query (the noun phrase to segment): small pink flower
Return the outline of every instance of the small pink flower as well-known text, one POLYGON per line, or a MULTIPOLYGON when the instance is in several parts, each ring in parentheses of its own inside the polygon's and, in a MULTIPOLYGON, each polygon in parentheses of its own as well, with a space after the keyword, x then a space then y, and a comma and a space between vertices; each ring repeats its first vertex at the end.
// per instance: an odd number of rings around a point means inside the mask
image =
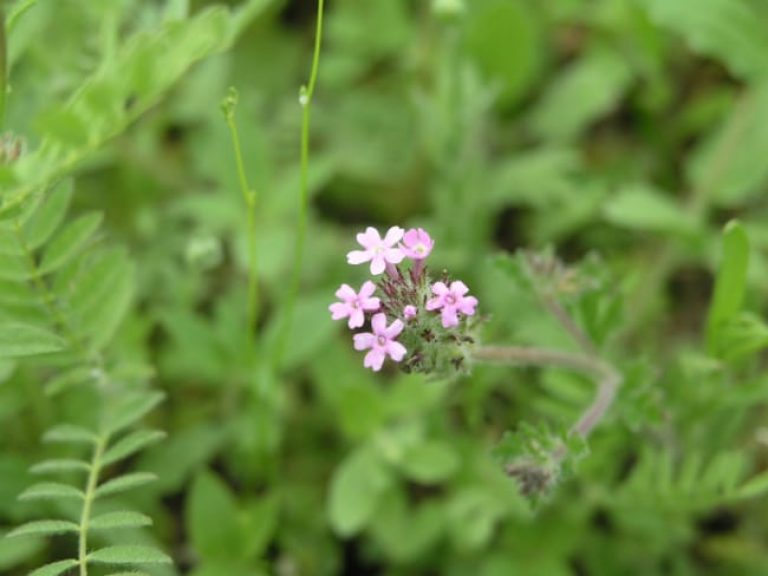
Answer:
POLYGON ((379 313, 374 315, 371 322, 373 333, 361 333, 354 335, 354 348, 359 351, 370 349, 364 359, 364 366, 376 371, 380 370, 387 355, 393 360, 397 362, 401 361, 406 353, 406 348, 394 339, 400 334, 404 326, 402 320, 395 320, 388 328, 385 313, 379 313))
POLYGON ((349 316, 348 327, 352 329, 363 326, 365 320, 364 311, 376 311, 380 306, 380 302, 379 298, 371 297, 376 288, 375 284, 370 281, 366 281, 357 294, 348 284, 342 284, 335 294, 342 302, 333 303, 328 307, 332 314, 332 320, 338 320, 349 316))
POLYGON ((347 258, 348 263, 355 265, 371 261, 370 270, 373 275, 381 274, 386 268, 388 264, 398 264, 404 259, 403 251, 395 245, 403 238, 404 230, 398 227, 391 227, 382 240, 378 231, 369 226, 364 233, 357 234, 357 242, 366 250, 355 250, 348 253, 347 258))
POLYGON ((407 230, 404 235, 403 241, 402 250, 406 256, 414 260, 423 260, 430 254, 434 246, 434 241, 426 231, 421 228, 407 230))
POLYGON ((417 310, 415 306, 411 305, 407 305, 404 307, 403 314, 404 318, 408 320, 409 319, 414 318, 417 314, 417 310))
POLYGON ((469 290, 466 285, 460 281, 453 281, 449 288, 442 282, 437 282, 433 284, 432 291, 435 297, 429 300, 426 305, 426 310, 436 310, 441 309, 441 318, 443 327, 448 328, 458 325, 458 312, 470 316, 475 314, 475 308, 478 303, 477 298, 470 296, 465 296, 469 290))

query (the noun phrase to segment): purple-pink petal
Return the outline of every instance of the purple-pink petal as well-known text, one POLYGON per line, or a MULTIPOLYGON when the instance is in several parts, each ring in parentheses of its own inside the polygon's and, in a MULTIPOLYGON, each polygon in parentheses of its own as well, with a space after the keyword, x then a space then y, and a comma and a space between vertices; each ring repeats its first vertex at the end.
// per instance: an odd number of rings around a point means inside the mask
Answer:
POLYGON ((383 243, 386 247, 391 247, 398 243, 403 237, 404 231, 402 228, 396 226, 389 228, 384 238, 383 243))
POLYGON ((405 254, 398 248, 388 248, 383 251, 383 256, 386 261, 393 264, 397 264, 401 262, 405 258, 405 254))
POLYGON ((457 307, 463 314, 470 315, 474 315, 475 311, 475 307, 477 306, 478 302, 477 298, 471 296, 465 297, 460 300, 457 307))
POLYGON ((469 290, 467 286, 461 281, 455 281, 451 283, 450 290, 454 295, 459 296, 464 296, 469 290))
POLYGON ((381 237, 379 233, 375 228, 371 227, 367 227, 365 232, 357 234, 356 238, 359 244, 368 250, 374 249, 377 245, 381 243, 381 237))
POLYGON ((383 313, 378 313, 373 316, 371 324, 372 324, 373 333, 378 336, 382 335, 386 336, 386 315, 383 313))
POLYGON ((349 318, 348 326, 351 329, 362 327, 365 321, 365 317, 363 311, 359 308, 352 308, 349 318))
POLYGON ((384 257, 380 254, 377 254, 372 257, 371 261, 370 270, 373 275, 378 275, 384 272, 386 265, 384 257))
POLYGON ((355 292, 352 287, 345 283, 340 286, 340 288, 336 291, 335 295, 339 298, 346 301, 354 300, 357 296, 355 292))
POLYGON ((345 303, 338 302, 330 305, 329 309, 332 314, 332 319, 337 320, 341 319, 345 317, 349 314, 349 306, 345 303))
POLYGON ((364 367, 368 367, 375 371, 379 371, 382 367, 386 355, 381 349, 373 348, 366 355, 364 359, 364 367))
POLYGON ((447 306, 442 309, 441 314, 441 319, 443 327, 447 328, 454 327, 458 325, 458 318, 457 313, 455 308, 451 306, 447 306))
POLYGON ((389 341, 386 346, 386 351, 393 360, 397 362, 401 361, 405 355, 407 351, 403 345, 398 342, 394 341, 389 341))
POLYGON ((369 252, 365 251, 357 250, 352 250, 347 255, 347 261, 349 264, 356 265, 364 263, 371 260, 372 256, 369 252))
POLYGON ((445 295, 450 291, 443 281, 437 281, 432 286, 432 293, 438 296, 443 296, 445 295))
POLYGON ((375 337, 372 333, 364 333, 355 334, 353 338, 354 344, 354 348, 359 351, 367 349, 372 347, 375 341, 375 337))
POLYGON ((385 327, 384 331, 384 335, 390 340, 395 338, 403 331, 404 325, 402 321, 396 318, 389 327, 385 327))
POLYGON ((429 300, 426 304, 426 309, 432 311, 440 308, 443 306, 442 297, 438 296, 429 300))
POLYGON ((364 282, 360 289, 359 293, 358 293, 361 299, 366 299, 370 297, 374 293, 376 289, 376 285, 372 281, 368 280, 369 281, 364 282))

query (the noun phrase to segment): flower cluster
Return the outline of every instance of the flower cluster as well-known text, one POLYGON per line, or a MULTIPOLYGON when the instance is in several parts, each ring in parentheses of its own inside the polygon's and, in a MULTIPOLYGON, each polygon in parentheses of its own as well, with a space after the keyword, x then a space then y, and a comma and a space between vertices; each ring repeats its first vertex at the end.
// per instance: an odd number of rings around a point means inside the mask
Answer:
POLYGON ((369 264, 371 275, 380 277, 377 282, 366 280, 357 292, 347 284, 342 284, 335 294, 339 300, 329 306, 333 320, 347 319, 349 329, 363 328, 370 314, 370 331, 354 334, 354 349, 367 352, 364 358, 364 366, 379 371, 387 357, 401 364, 404 370, 434 373, 456 372, 463 369, 468 353, 467 347, 474 342, 468 317, 474 316, 478 302, 475 297, 468 295, 469 288, 461 281, 449 281, 447 277, 435 282, 431 282, 424 262, 434 248, 434 241, 426 231, 420 228, 405 230, 399 227, 391 227, 383 236, 372 226, 356 236, 362 249, 350 251, 347 255, 347 262, 353 265, 369 264))

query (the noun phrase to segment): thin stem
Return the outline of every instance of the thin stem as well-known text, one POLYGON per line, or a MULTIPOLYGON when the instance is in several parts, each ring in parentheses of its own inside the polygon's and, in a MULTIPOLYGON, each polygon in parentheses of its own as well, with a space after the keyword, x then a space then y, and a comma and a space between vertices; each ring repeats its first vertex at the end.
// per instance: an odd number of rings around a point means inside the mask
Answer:
POLYGON ((294 256, 294 263, 290 285, 286 296, 283 321, 279 331, 273 356, 273 362, 275 366, 279 366, 293 319, 293 314, 298 293, 304 257, 308 220, 309 198, 309 167, 311 115, 311 106, 318 76, 320 54, 322 43, 324 4, 324 0, 318 0, 318 6, 313 56, 308 84, 300 88, 299 102, 302 108, 302 121, 300 151, 300 200, 294 256))
POLYGON ((258 196, 256 190, 249 185, 247 177, 235 115, 236 106, 238 101, 238 93, 234 88, 230 88, 229 93, 221 105, 230 132, 240 187, 247 211, 247 232, 248 274, 247 309, 249 339, 253 345, 254 331, 258 321, 258 303, 259 299, 258 286, 258 254, 256 236, 256 226, 255 219, 258 196))
POLYGON ((88 552, 88 534, 93 502, 98 484, 99 476, 102 464, 102 458, 110 437, 106 434, 99 438, 95 447, 86 486, 81 517, 79 527, 78 560, 79 564, 80 576, 87 576, 88 572, 88 564, 87 560, 88 552))
POLYGON ((621 375, 611 366, 598 358, 587 354, 573 353, 536 347, 498 346, 484 346, 476 349, 472 354, 475 360, 484 362, 536 366, 564 368, 589 375, 596 380, 598 389, 595 399, 586 409, 571 428, 570 433, 586 438, 601 420, 613 401, 621 381, 621 375))

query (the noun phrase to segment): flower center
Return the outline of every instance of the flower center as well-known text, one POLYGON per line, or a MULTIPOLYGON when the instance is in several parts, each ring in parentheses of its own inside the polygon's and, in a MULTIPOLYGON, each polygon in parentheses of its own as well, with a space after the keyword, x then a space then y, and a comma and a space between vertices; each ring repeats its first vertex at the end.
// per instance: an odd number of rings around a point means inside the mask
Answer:
POLYGON ((351 305, 354 309, 358 309, 360 306, 360 304, 358 300, 357 299, 352 301, 351 305))
POLYGON ((445 298, 445 303, 449 305, 455 305, 456 303, 456 297, 452 294, 447 294, 445 298))
POLYGON ((385 336, 381 335, 380 335, 378 336, 377 336, 376 340, 379 346, 383 347, 387 344, 387 340, 385 336))
POLYGON ((426 250, 426 247, 422 244, 417 244, 415 248, 414 247, 415 252, 421 255, 422 253, 423 255, 426 250))
POLYGON ((374 248, 373 251, 376 256, 381 255, 384 251, 384 247, 380 245, 374 248))

